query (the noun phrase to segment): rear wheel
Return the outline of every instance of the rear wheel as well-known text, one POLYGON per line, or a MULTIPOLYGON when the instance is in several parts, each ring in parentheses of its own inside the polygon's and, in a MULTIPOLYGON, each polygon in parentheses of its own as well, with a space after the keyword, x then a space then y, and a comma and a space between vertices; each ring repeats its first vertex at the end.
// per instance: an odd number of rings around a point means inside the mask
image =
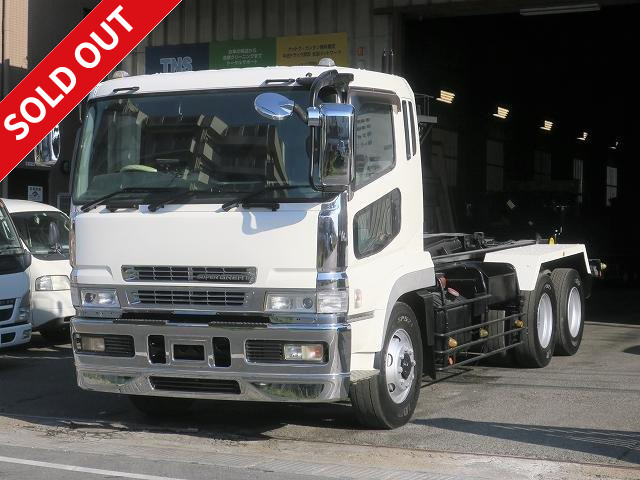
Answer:
POLYGON ((554 354, 567 355, 573 355, 578 351, 583 334, 585 310, 584 293, 581 279, 579 273, 573 269, 554 269, 551 275, 551 280, 554 286, 557 297, 557 320, 556 324, 557 334, 554 354))
POLYGON ((540 274, 534 291, 524 291, 524 301, 523 310, 526 315, 525 319, 528 327, 526 333, 523 333, 523 343, 514 349, 516 361, 522 366, 532 368, 538 368, 546 366, 550 362, 555 345, 557 305, 555 292, 553 284, 548 275, 540 274))
POLYGON ((162 418, 183 416, 189 413, 194 400, 187 398, 155 397, 157 396, 130 395, 129 399, 135 408, 147 416, 153 418, 162 418))
POLYGON ((374 377, 351 384, 350 396, 357 418, 362 425, 370 428, 389 429, 398 427, 407 423, 415 410, 420 391, 423 357, 420 328, 413 310, 405 303, 397 303, 392 311, 381 356, 380 373, 374 377))

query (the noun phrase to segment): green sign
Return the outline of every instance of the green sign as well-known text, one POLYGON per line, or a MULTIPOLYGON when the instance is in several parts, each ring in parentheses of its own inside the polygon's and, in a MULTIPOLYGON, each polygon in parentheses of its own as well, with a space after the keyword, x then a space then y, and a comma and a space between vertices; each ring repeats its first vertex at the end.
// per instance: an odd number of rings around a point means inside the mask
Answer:
POLYGON ((216 69, 267 66, 271 66, 276 64, 276 38, 265 38, 267 39, 243 40, 238 40, 218 42, 212 42, 210 46, 210 68, 216 69))

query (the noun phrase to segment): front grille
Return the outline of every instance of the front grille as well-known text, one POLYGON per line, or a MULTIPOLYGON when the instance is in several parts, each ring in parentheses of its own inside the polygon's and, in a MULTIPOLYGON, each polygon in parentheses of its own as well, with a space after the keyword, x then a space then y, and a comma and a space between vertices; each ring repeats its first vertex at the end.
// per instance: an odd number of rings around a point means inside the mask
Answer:
POLYGON ((157 390, 200 393, 240 394, 240 388, 238 382, 234 380, 206 379, 198 378, 162 377, 150 377, 150 381, 153 388, 157 390))
POLYGON ((247 340, 245 344, 245 352, 246 360, 250 362, 262 363, 277 362, 282 362, 284 358, 283 350, 284 342, 280 341, 258 340, 247 340))
POLYGON ((256 279, 256 269, 253 267, 217 267, 175 266, 122 266, 122 273, 124 281, 133 282, 139 281, 174 282, 201 282, 252 284, 256 279))
POLYGON ((12 333, 8 333, 0 335, 0 344, 13 342, 15 338, 16 334, 15 332, 10 332, 12 333))
POLYGON ((244 306, 246 299, 246 292, 236 291, 214 290, 138 290, 130 293, 129 302, 133 305, 160 305, 183 306, 204 306, 227 307, 239 307, 244 306))
POLYGON ((105 344, 105 354, 112 356, 129 357, 135 356, 134 340, 132 336, 119 335, 104 336, 105 344))
POLYGON ((8 299, 4 300, 0 300, 0 322, 8 320, 12 317, 13 312, 15 303, 15 299, 8 299))

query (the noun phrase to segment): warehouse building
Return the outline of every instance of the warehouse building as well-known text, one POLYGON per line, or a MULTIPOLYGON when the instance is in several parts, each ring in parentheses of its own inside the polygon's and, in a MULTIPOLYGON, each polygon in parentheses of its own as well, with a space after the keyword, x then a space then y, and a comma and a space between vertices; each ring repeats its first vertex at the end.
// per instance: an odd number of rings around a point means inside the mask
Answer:
MULTIPOLYGON (((0 18, 2 18, 2 28, 0 46, 0 56, 2 60, 1 85, 1 94, 3 99, 76 25, 100 2, 98 0, 0 0, 0 18)), ((80 124, 77 110, 68 116, 61 126, 61 151, 59 164, 53 167, 45 167, 36 165, 33 153, 27 156, 0 185, 0 196, 10 198, 30 199, 55 205, 68 203, 69 179, 71 160, 76 132, 80 124)))
MULTIPOLYGON (((423 156, 429 220, 427 230, 480 229, 528 236, 562 229, 566 240, 574 236, 595 245, 603 241, 588 234, 597 226, 606 229, 629 213, 635 193, 631 183, 638 174, 637 97, 633 90, 638 81, 632 60, 636 54, 635 26, 640 18, 637 0, 351 0, 185 0, 121 63, 120 69, 136 74, 250 66, 310 64, 329 56, 339 65, 380 70, 387 67, 406 77, 419 95, 420 114, 438 121, 423 128, 423 156)), ((75 121, 67 119, 62 164, 46 172, 25 163, 4 182, 3 192, 18 197, 26 196, 25 184, 48 176, 44 200, 54 204, 66 190, 75 121)), ((48 14, 43 13, 50 2, 31 0, 26 14, 32 35, 46 35, 33 25, 46 24, 51 38, 59 38, 91 7, 91 2, 67 0, 48 14)), ((10 65, 28 71, 54 43, 28 40, 28 61, 16 61, 12 52, 10 65)), ((4 0, 13 5, 26 2, 4 0)))

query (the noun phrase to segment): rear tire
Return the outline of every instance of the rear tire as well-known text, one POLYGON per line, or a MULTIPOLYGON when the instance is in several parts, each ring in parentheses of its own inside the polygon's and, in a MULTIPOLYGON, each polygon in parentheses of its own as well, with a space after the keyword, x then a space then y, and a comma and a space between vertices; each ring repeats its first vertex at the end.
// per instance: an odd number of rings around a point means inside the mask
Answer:
POLYGON ((556 327, 557 333, 554 354, 565 355, 574 355, 578 350, 580 346, 584 328, 585 308, 584 292, 580 275, 575 269, 558 269, 552 271, 551 278, 557 297, 557 317, 556 327))
POLYGON ((514 349, 517 363, 521 366, 531 368, 539 368, 547 366, 551 359, 555 345, 556 331, 557 302, 553 284, 548 275, 540 273, 534 291, 524 291, 524 301, 523 310, 526 315, 525 322, 528 327, 523 336, 523 343, 514 349))
POLYGON ((399 427, 407 423, 415 410, 420 392, 423 362, 423 352, 421 334, 415 313, 407 304, 398 302, 392 311, 380 357, 379 375, 351 384, 350 397, 357 419, 363 426, 378 429, 391 429, 399 427))
POLYGON ((162 418, 179 417, 189 414, 194 400, 187 398, 158 397, 154 396, 133 395, 129 395, 129 400, 135 408, 148 417, 157 419, 162 418))

